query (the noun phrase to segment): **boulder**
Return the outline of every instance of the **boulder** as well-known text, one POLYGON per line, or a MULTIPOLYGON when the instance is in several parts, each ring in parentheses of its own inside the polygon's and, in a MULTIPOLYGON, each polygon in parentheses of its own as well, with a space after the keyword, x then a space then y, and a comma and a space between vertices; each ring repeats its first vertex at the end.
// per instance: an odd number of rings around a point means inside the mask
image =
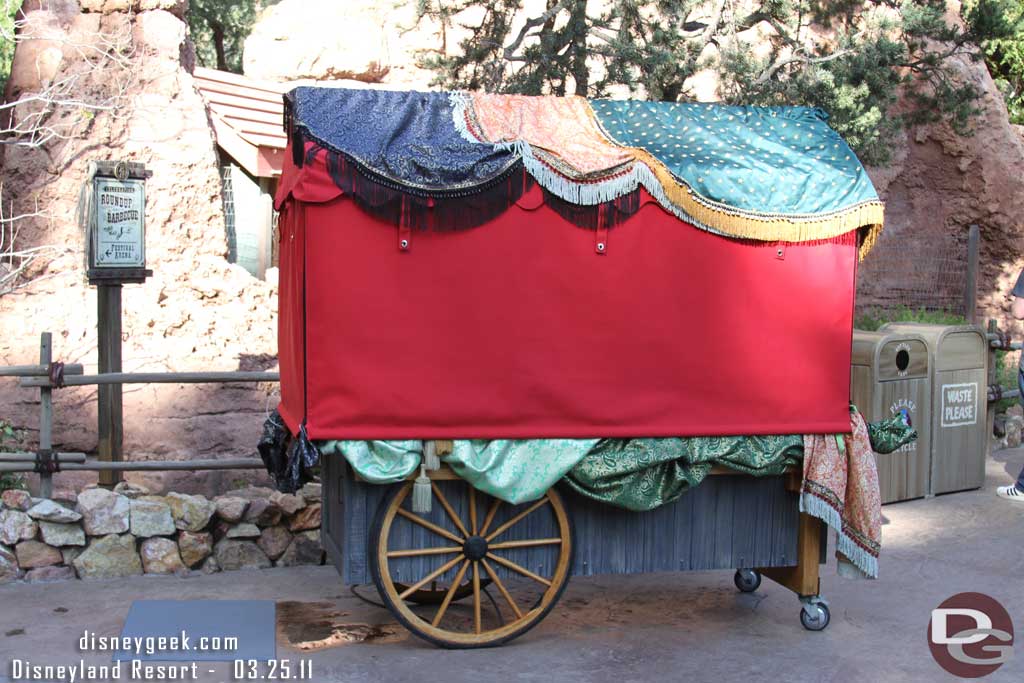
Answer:
POLYGON ((94 579, 117 578, 143 574, 142 564, 135 546, 135 538, 129 534, 113 534, 93 539, 89 546, 73 562, 80 579, 94 579))
POLYGON ((47 566, 32 569, 26 573, 25 578, 29 583, 47 583, 68 580, 76 578, 75 570, 69 566, 47 566))
POLYGON ((62 564, 69 566, 73 566, 73 561, 83 552, 84 548, 77 546, 67 546, 61 548, 62 564))
POLYGON ((228 496, 242 498, 249 501, 258 500, 269 500, 275 492, 273 489, 266 487, 257 487, 252 486, 233 490, 225 494, 228 496))
MULTIPOLYGON (((415 10, 417 3, 388 0, 362 0, 358 2, 338 2, 334 0, 283 0, 267 6, 244 43, 243 69, 246 76, 266 80, 311 79, 320 80, 348 79, 365 82, 383 82, 394 88, 427 89, 437 76, 422 66, 421 53, 434 53, 442 43, 442 25, 428 17, 418 19, 415 10)), ((449 45, 456 45, 468 32, 457 20, 444 27, 449 45)))
POLYGON ((216 544, 213 555, 216 559, 218 566, 224 570, 233 570, 249 568, 265 568, 271 566, 271 562, 255 542, 246 540, 224 539, 216 544))
POLYGON ((177 493, 170 493, 165 497, 166 503, 170 506, 175 525, 180 530, 196 532, 203 530, 209 522, 216 510, 214 503, 203 496, 177 493))
POLYGON ((178 542, 180 555, 184 564, 189 567, 194 567, 204 560, 211 554, 213 548, 212 537, 210 533, 206 532, 193 532, 183 531, 179 533, 178 542))
POLYGON ((261 534, 259 527, 251 523, 243 523, 233 526, 226 531, 225 538, 234 539, 234 538, 253 539, 260 538, 261 534))
POLYGON ((314 564, 318 565, 323 562, 324 554, 320 544, 319 533, 315 531, 306 531, 296 535, 282 556, 277 561, 276 565, 286 567, 307 564, 314 564))
POLYGON ((293 515, 300 510, 306 507, 306 501, 302 496, 294 494, 287 494, 279 492, 274 492, 270 498, 270 501, 278 506, 284 514, 289 516, 293 515))
POLYGON ((160 537, 151 537, 142 542, 140 548, 140 554, 144 571, 148 574, 170 574, 180 571, 184 571, 186 567, 180 555, 178 546, 173 540, 160 537))
POLYGON ((282 515, 281 509, 275 504, 269 500, 265 499, 254 499, 250 503, 247 511, 243 519, 247 522, 255 524, 261 527, 272 526, 280 522, 282 515))
POLYGON ((213 574, 221 571, 221 568, 214 556, 209 556, 203 563, 200 570, 203 574, 213 574))
POLYGON ((34 519, 57 523, 66 524, 76 522, 82 519, 82 514, 58 504, 51 500, 45 499, 30 508, 26 513, 34 519))
POLYGON ((220 496, 214 499, 214 503, 216 508, 216 513, 219 518, 229 523, 235 523, 240 521, 245 513, 249 505, 249 500, 240 497, 227 495, 228 496, 220 496))
POLYGON ((59 564, 63 561, 59 549, 35 540, 28 540, 20 543, 15 547, 15 551, 19 566, 23 569, 29 569, 59 564))
POLYGON ((10 489, 3 491, 0 495, 0 501, 5 507, 16 510, 25 512, 32 507, 32 498, 28 492, 20 489, 10 489))
POLYGON ((18 563, 16 554, 9 548, 0 544, 0 584, 8 583, 14 581, 19 580, 23 574, 18 563))
POLYGON ((177 529, 172 515, 170 506, 163 502, 152 500, 139 500, 130 501, 130 530, 133 535, 142 538, 173 535, 177 529))
POLYGON ((299 511, 289 522, 289 529, 293 532, 309 530, 318 528, 321 523, 321 504, 316 503, 308 506, 299 511))
POLYGON ((309 482, 300 489, 299 494, 308 502, 320 502, 322 495, 322 484, 314 482, 309 482))
POLYGON ((58 547, 63 546, 86 546, 86 540, 85 532, 79 524, 66 524, 44 521, 39 522, 40 533, 43 541, 49 545, 58 547))
POLYGON ((284 525, 274 525, 263 530, 257 543, 259 546, 270 559, 276 560, 285 552, 292 540, 292 535, 284 525))
POLYGON ((0 510, 0 543, 12 545, 20 541, 32 539, 36 536, 38 529, 37 523, 23 511, 11 509, 0 510))
POLYGON ((125 496, 100 488, 86 489, 78 496, 77 511, 82 514, 82 520, 85 531, 91 536, 102 536, 112 534, 118 534, 129 530, 130 502, 125 496))
POLYGON ((145 496, 151 495, 151 490, 144 486, 123 481, 115 485, 113 491, 130 499, 136 499, 145 496))

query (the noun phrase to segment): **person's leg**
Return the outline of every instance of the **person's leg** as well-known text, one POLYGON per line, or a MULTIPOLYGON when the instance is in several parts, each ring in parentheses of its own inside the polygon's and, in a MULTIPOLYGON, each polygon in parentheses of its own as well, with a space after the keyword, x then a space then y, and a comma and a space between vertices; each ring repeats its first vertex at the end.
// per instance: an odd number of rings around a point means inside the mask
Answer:
MULTIPOLYGON (((996 491, 998 496, 1013 501, 1024 503, 1024 469, 1023 467, 1014 485, 997 487, 996 491)), ((1024 404, 1024 369, 1019 369, 1018 374, 1018 386, 1020 390, 1020 400, 1024 404)))

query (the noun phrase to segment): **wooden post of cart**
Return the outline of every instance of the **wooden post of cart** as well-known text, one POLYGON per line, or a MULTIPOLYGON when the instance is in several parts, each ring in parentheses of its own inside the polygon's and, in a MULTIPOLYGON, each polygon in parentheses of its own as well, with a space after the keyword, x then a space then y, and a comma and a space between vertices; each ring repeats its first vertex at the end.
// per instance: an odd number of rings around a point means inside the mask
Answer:
MULTIPOLYGON (((100 373, 121 372, 121 295, 123 283, 143 283, 152 271, 145 268, 145 181, 151 174, 141 163, 121 161, 94 161, 90 165, 85 191, 86 197, 84 217, 87 233, 88 275, 89 283, 97 286, 98 335, 98 368, 100 373)), ((119 383, 98 386, 98 456, 101 461, 117 462, 122 460, 123 435, 122 388, 119 383)), ((122 479, 119 471, 100 471, 99 483, 110 488, 122 479)))

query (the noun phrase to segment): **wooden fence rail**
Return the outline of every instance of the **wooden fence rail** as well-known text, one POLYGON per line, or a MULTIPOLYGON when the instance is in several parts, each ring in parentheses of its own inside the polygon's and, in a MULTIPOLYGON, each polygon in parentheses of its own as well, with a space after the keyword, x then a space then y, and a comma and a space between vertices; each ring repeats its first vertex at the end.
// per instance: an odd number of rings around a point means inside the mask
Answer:
MULTIPOLYGON (((40 395, 39 450, 35 453, 20 452, 0 453, 0 473, 21 473, 38 472, 40 477, 40 496, 48 497, 52 496, 52 474, 57 471, 90 471, 119 473, 126 471, 184 471, 246 469, 262 469, 264 465, 260 458, 197 459, 181 461, 145 461, 101 460, 87 457, 85 453, 52 452, 53 415, 52 392, 66 386, 108 386, 112 385, 168 383, 173 384, 279 382, 279 373, 271 372, 236 371, 198 372, 114 372, 86 375, 81 364, 65 364, 56 382, 51 381, 52 359, 52 336, 48 331, 41 334, 39 365, 0 366, 0 377, 17 377, 22 388, 39 389, 40 395)), ((113 427, 117 434, 123 433, 123 425, 118 424, 113 427)), ((119 457, 119 444, 116 450, 119 457)))

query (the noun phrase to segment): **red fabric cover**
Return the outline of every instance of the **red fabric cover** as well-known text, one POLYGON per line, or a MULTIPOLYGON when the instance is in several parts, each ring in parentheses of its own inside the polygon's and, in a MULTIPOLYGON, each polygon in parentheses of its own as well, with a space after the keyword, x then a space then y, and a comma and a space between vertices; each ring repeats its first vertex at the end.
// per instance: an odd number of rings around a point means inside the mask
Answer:
POLYGON ((301 218, 304 204, 288 202, 279 216, 279 317, 278 334, 281 400, 278 411, 293 434, 297 433, 305 414, 303 302, 304 282, 304 224, 301 218))
POLYGON ((496 220, 463 232, 412 232, 409 251, 398 249, 398 228, 370 218, 336 188, 325 171, 321 156, 301 169, 286 168, 277 202, 282 207, 279 342, 283 417, 294 434, 304 417, 311 439, 633 437, 848 432, 848 399, 856 252, 853 235, 833 242, 784 246, 780 259, 777 246, 725 239, 683 223, 646 197, 636 216, 609 232, 606 254, 597 254, 595 233, 569 224, 545 205, 536 187, 496 220))

